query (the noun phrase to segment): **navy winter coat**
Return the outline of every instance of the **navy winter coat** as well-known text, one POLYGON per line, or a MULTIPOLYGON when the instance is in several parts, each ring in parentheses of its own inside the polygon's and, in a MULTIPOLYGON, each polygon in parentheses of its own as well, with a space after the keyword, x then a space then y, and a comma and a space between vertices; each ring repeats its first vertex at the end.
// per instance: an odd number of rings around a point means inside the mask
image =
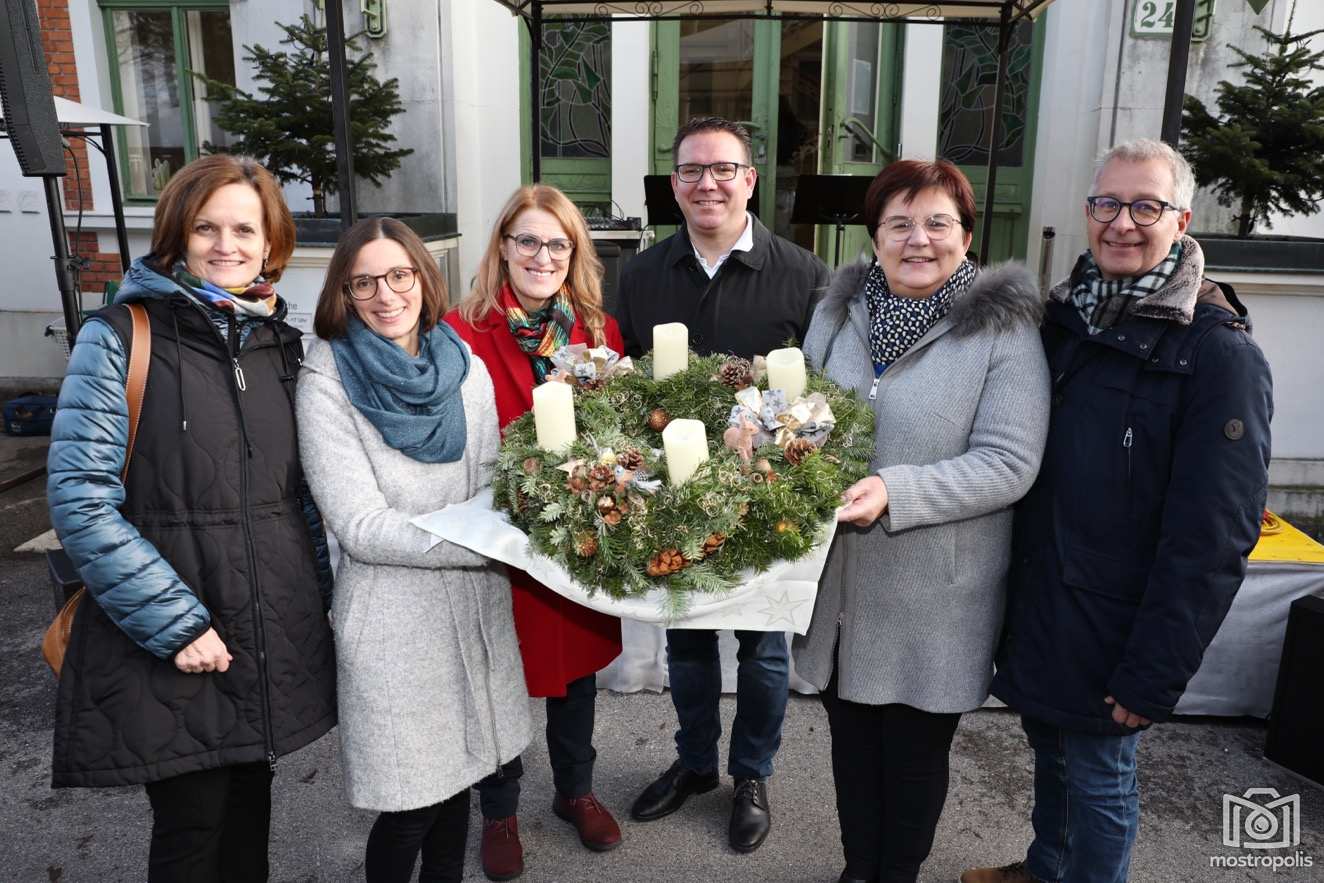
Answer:
POLYGON ((127 309, 113 305, 88 321, 78 338, 60 394, 49 454, 47 495, 55 530, 86 583, 89 596, 78 609, 59 685, 53 766, 53 785, 96 786, 150 782, 192 771, 273 759, 311 742, 335 724, 334 649, 326 615, 330 584, 317 562, 326 540, 305 501, 293 409, 293 387, 302 351, 298 332, 276 317, 254 321, 244 338, 232 324, 227 338, 213 324, 215 315, 141 261, 131 268, 116 302, 140 301, 148 309, 153 352, 141 419, 127 480, 120 482, 129 425, 125 388, 130 321, 127 309), (183 674, 172 657, 211 626, 234 657, 226 673, 183 674))
POLYGON ((1226 614, 1245 574, 1247 557, 1257 541, 1267 489, 1272 398, 1270 370, 1233 293, 1203 279, 1203 256, 1196 241, 1185 237, 1181 263, 1166 287, 1140 301, 1112 328, 1091 336, 1068 297, 1069 282, 1051 292, 1042 333, 1054 387, 1048 443, 1037 482, 1016 509, 1007 621, 991 692, 1025 715, 1070 730, 1108 734, 1128 732, 1111 719, 1110 694, 1125 708, 1154 721, 1167 720, 1226 614))

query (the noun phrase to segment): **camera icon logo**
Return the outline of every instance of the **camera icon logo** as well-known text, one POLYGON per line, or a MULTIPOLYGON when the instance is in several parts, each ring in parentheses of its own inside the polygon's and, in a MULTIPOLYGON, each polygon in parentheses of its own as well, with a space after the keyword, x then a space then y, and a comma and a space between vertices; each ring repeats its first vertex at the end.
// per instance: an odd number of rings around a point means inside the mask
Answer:
POLYGON ((1300 842, 1300 795, 1294 794, 1283 797, 1274 788, 1250 788, 1241 796, 1224 793, 1222 802, 1223 842, 1226 847, 1253 849, 1278 849, 1298 846, 1300 842))

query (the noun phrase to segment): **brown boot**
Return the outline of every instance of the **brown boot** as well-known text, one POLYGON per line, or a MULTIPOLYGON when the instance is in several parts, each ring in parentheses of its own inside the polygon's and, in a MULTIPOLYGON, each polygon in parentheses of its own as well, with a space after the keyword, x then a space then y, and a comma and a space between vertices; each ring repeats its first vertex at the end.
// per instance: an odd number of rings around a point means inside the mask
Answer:
POLYGON ((482 868, 486 877, 494 881, 506 881, 520 876, 524 869, 522 845, 519 838, 517 820, 515 816, 500 819, 484 818, 480 851, 482 868))
POLYGON ((591 851, 604 852, 616 848, 621 843, 621 833, 618 825, 611 814, 592 793, 579 798, 567 798, 557 792, 552 806, 554 814, 575 826, 582 844, 591 851))
POLYGON ((960 883, 1038 883, 1037 879, 1026 871, 1024 862, 1018 862, 998 868, 976 868, 965 871, 960 878, 960 883))

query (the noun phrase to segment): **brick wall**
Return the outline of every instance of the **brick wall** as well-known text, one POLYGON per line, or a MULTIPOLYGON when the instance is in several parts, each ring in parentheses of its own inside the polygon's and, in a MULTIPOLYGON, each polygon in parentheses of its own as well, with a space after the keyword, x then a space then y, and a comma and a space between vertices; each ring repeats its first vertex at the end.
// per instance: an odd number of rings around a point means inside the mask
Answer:
MULTIPOLYGON (((69 0, 37 0, 37 9, 40 21, 42 43, 54 94, 73 101, 80 101, 77 65, 68 9, 69 0)), ((102 292, 106 281, 121 279, 118 254, 113 252, 99 252, 95 232, 76 235, 71 231, 69 235, 69 247, 72 252, 90 260, 92 265, 80 275, 80 288, 86 292, 102 292)), ((70 149, 77 157, 76 165, 66 152, 66 174, 63 185, 66 209, 78 210, 81 193, 82 207, 86 212, 94 209, 89 164, 89 150, 81 138, 70 138, 70 149)), ((95 160, 103 163, 100 153, 95 153, 95 160)))

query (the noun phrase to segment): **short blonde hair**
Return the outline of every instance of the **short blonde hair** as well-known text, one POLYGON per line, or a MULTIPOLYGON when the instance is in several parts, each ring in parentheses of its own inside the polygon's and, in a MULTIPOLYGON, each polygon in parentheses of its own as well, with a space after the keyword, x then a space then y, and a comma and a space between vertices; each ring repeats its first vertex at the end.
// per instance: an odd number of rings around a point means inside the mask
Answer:
POLYGON ((555 217, 574 244, 566 285, 576 318, 587 327, 594 346, 605 343, 605 314, 602 307, 601 284, 603 269, 584 219, 577 207, 558 188, 545 184, 536 184, 518 188, 506 203, 493 229, 470 291, 458 305, 459 316, 470 325, 476 324, 494 308, 498 308, 500 290, 511 281, 502 250, 503 240, 517 216, 527 209, 541 209, 555 217))

